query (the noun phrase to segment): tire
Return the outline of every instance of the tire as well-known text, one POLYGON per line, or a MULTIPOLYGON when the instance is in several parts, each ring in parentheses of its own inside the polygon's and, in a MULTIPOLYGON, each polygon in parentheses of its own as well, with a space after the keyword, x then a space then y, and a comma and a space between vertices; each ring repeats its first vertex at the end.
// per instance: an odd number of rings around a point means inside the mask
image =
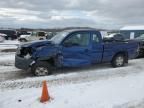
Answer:
POLYGON ((116 68, 117 67, 123 67, 125 64, 127 60, 124 54, 117 54, 113 59, 111 63, 112 66, 116 68))
POLYGON ((35 64, 33 64, 35 65, 31 67, 31 71, 33 72, 35 76, 43 76, 50 75, 52 72, 52 67, 49 63, 41 61, 39 61, 35 64))

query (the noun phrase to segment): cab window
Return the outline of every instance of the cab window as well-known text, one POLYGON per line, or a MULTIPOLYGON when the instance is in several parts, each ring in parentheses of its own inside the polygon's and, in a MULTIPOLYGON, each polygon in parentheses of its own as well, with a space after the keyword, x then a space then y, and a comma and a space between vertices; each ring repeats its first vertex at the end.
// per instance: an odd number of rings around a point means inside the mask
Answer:
POLYGON ((72 35, 64 41, 64 44, 66 44, 69 45, 67 44, 74 46, 88 46, 89 45, 89 41, 90 35, 89 33, 76 33, 72 35))
POLYGON ((93 43, 99 43, 100 41, 98 34, 94 33, 93 35, 92 33, 92 39, 93 43))

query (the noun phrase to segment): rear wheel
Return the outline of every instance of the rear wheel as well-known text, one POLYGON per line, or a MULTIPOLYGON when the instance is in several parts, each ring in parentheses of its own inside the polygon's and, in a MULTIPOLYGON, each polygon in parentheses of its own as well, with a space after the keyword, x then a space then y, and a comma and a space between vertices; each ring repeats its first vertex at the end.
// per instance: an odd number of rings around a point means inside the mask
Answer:
POLYGON ((34 74, 34 75, 39 76, 43 76, 51 74, 52 70, 52 66, 48 63, 46 62, 42 62, 41 61, 37 62, 34 66, 33 65, 31 69, 34 74))
POLYGON ((123 55, 125 54, 117 54, 113 59, 111 63, 113 67, 120 67, 124 66, 126 62, 124 61, 127 61, 125 56, 123 55))

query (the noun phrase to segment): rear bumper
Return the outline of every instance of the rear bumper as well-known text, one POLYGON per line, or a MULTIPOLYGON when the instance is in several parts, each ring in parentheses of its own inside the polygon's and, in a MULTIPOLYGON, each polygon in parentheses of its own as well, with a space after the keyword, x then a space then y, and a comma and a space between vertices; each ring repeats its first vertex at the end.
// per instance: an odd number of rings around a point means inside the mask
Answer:
POLYGON ((15 66, 16 68, 26 70, 30 68, 30 64, 35 60, 31 59, 27 59, 20 57, 16 55, 15 58, 15 66))

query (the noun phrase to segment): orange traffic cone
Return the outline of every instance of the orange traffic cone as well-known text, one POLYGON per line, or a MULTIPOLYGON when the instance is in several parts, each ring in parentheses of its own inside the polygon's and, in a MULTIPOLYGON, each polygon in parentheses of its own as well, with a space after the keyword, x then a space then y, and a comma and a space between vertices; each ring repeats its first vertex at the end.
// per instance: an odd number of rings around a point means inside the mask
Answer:
POLYGON ((41 94, 40 102, 42 102, 42 103, 50 100, 50 98, 47 87, 46 81, 43 81, 42 96, 41 94))

